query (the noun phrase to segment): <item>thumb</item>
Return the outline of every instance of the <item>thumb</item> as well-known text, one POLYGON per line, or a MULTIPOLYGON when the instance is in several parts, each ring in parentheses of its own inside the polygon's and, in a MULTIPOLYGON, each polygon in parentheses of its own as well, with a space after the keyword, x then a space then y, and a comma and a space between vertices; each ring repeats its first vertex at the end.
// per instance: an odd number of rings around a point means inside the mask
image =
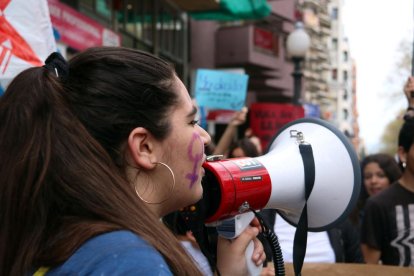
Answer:
POLYGON ((259 233, 259 227, 249 226, 234 240, 234 243, 238 243, 238 244, 242 250, 242 252, 245 252, 250 242, 250 241, 254 240, 259 233))

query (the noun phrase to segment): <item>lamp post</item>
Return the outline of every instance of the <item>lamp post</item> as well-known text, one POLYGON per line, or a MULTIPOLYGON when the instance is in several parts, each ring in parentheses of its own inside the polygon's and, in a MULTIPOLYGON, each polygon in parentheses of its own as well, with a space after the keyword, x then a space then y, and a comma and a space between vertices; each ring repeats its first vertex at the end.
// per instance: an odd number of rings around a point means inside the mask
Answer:
POLYGON ((301 68, 301 64, 304 60, 307 51, 310 45, 310 37, 306 32, 303 27, 303 23, 297 22, 295 26, 295 30, 288 35, 287 42, 287 50, 288 54, 291 58, 294 64, 294 70, 292 74, 294 79, 294 83, 293 90, 294 88, 293 103, 296 105, 300 105, 300 101, 299 101, 301 93, 302 79, 303 74, 301 68))

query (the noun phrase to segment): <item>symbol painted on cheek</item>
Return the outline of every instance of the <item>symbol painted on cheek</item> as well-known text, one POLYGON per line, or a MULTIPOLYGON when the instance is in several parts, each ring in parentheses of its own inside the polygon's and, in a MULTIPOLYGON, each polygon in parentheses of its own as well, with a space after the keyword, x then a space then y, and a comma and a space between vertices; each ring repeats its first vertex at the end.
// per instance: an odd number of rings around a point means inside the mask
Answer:
POLYGON ((196 133, 194 133, 192 137, 191 141, 188 147, 188 157, 193 163, 193 167, 192 172, 187 174, 186 178, 190 180, 190 186, 189 184, 190 190, 194 184, 195 184, 199 177, 198 172, 199 167, 201 166, 201 162, 204 154, 204 144, 200 136, 196 133), (194 147, 199 143, 196 142, 199 142, 201 147, 201 153, 197 154, 193 152, 194 147))

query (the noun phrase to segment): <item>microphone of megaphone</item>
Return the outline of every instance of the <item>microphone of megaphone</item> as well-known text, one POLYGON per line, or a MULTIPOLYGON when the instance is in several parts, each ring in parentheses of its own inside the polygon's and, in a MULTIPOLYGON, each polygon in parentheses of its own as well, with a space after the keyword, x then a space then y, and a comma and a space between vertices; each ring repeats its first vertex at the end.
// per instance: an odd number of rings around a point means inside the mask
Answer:
POLYGON ((319 119, 305 118, 291 122, 283 127, 272 140, 266 154, 256 158, 237 158, 217 160, 213 157, 204 163, 205 175, 203 182, 203 200, 207 206, 206 223, 211 224, 242 213, 248 210, 275 209, 290 223, 296 226, 305 204, 307 204, 308 224, 308 231, 321 231, 331 228, 345 219, 356 204, 359 195, 361 183, 360 167, 356 153, 345 135, 329 123, 319 119), (305 169, 298 145, 303 142, 308 144, 312 147, 315 173, 313 189, 308 199, 305 199, 305 169))

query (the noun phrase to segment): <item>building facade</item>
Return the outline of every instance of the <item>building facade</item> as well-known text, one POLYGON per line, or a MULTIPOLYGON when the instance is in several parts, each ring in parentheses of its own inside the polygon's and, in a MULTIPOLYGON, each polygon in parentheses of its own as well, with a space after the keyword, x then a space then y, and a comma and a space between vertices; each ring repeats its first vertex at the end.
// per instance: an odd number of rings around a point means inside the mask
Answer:
POLYGON ((193 94, 195 72, 200 68, 243 72, 249 76, 246 106, 250 107, 254 103, 266 103, 291 104, 293 97, 293 65, 288 56, 285 45, 287 37, 293 30, 299 11, 311 38, 311 48, 306 56, 303 81, 302 102, 318 108, 317 116, 332 122, 351 137, 355 134, 355 108, 353 80, 353 66, 346 40, 341 29, 341 0, 259 0, 254 3, 263 3, 271 11, 265 16, 255 16, 259 10, 253 10, 251 15, 229 18, 220 14, 223 8, 216 0, 49 0, 51 13, 55 12, 55 17, 59 15, 53 7, 57 5, 63 9, 73 12, 72 19, 66 23, 66 27, 58 30, 60 41, 68 56, 87 47, 105 45, 118 45, 145 50, 174 63, 177 73, 193 94), (78 42, 74 42, 67 38, 66 33, 77 33, 78 42), (100 37, 90 38, 100 32, 100 37))
POLYGON ((329 6, 329 10, 331 17, 331 36, 330 41, 331 71, 329 83, 331 92, 337 95, 337 101, 335 106, 335 114, 333 117, 333 121, 338 128, 349 137, 358 151, 360 148, 358 117, 356 87, 356 66, 355 62, 351 57, 351 53, 348 40, 344 31, 343 20, 344 0, 331 0, 329 6))
POLYGON ((302 19, 311 40, 311 44, 307 54, 304 66, 304 98, 305 102, 319 107, 320 111, 320 115, 324 120, 332 121, 332 108, 335 104, 336 100, 336 95, 330 90, 329 83, 329 77, 331 65, 331 57, 329 54, 329 41, 331 34, 331 23, 329 15, 328 6, 328 0, 302 0, 298 2, 298 9, 302 15, 302 19))

